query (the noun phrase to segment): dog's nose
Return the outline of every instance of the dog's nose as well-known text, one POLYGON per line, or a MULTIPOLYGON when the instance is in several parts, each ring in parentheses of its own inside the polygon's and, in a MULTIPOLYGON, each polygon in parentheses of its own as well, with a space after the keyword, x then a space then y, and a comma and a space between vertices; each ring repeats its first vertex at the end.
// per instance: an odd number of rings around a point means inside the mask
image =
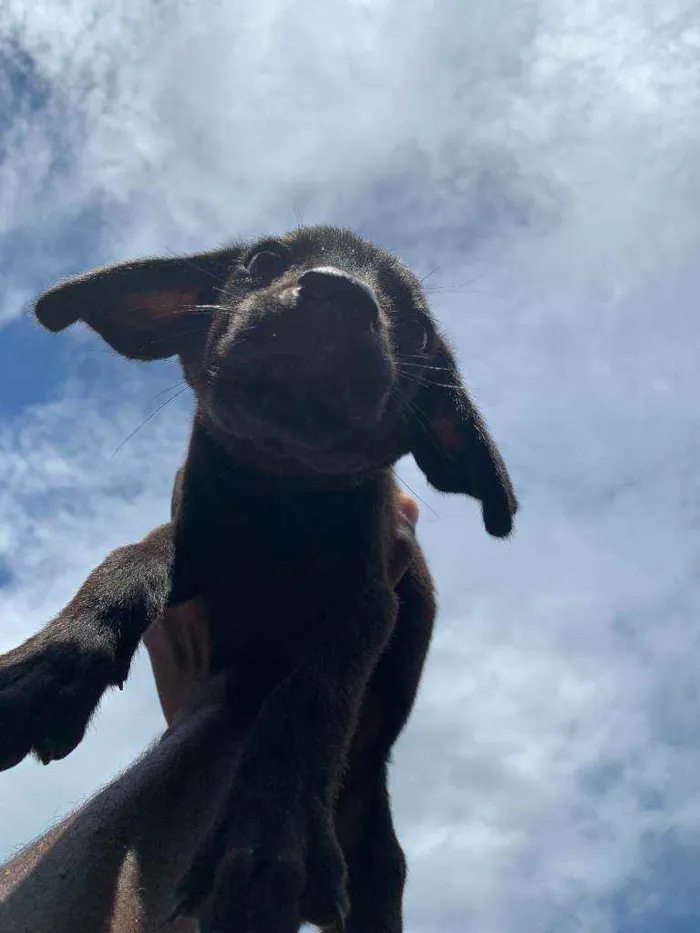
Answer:
POLYGON ((302 296, 307 298, 330 303, 338 303, 340 309, 356 315, 360 314, 369 326, 375 326, 379 317, 379 308, 374 294, 371 288, 356 277, 333 267, 317 267, 305 271, 299 278, 302 296))

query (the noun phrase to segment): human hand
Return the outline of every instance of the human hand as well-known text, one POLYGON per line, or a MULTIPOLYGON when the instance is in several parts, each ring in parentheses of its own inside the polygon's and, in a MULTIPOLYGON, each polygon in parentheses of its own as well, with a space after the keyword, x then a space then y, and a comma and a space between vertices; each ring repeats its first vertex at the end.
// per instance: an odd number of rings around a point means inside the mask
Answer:
POLYGON ((171 725, 176 716, 188 706, 209 674, 210 656, 210 634, 208 620, 194 599, 193 601, 169 608, 145 633, 143 640, 149 655, 160 703, 167 723, 171 725))

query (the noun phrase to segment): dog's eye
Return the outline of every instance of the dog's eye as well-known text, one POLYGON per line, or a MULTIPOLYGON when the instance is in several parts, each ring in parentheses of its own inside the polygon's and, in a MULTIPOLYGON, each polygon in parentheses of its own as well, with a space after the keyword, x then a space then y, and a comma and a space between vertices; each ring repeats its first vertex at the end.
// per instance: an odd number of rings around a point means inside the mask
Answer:
POLYGON ((248 271, 253 277, 270 282, 285 272, 288 267, 288 259, 280 253, 269 250, 261 250, 253 255, 248 264, 248 271))

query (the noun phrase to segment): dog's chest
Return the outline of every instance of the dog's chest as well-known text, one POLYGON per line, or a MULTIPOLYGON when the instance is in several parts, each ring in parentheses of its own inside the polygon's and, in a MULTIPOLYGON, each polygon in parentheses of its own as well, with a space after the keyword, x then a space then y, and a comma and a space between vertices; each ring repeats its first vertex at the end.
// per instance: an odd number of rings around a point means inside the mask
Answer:
POLYGON ((282 675, 298 664, 321 624, 332 624, 333 607, 337 605, 345 577, 342 556, 327 547, 302 547, 282 551, 278 548, 252 545, 242 553, 232 554, 230 563, 205 596, 212 634, 212 662, 217 668, 250 664, 279 670, 282 675))

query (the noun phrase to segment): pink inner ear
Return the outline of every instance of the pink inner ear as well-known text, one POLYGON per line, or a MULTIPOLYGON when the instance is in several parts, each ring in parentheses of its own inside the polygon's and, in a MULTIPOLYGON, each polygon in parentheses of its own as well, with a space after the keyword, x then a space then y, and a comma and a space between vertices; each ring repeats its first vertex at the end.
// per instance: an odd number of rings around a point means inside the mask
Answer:
POLYGON ((131 315, 143 315, 152 318, 158 318, 171 317, 180 311, 196 304, 201 290, 197 287, 181 287, 183 288, 158 291, 147 291, 130 293, 126 296, 124 310, 131 315))
POLYGON ((438 416, 432 420, 432 428, 442 445, 449 450, 459 450, 463 445, 463 437, 459 427, 452 422, 447 416, 438 416))

